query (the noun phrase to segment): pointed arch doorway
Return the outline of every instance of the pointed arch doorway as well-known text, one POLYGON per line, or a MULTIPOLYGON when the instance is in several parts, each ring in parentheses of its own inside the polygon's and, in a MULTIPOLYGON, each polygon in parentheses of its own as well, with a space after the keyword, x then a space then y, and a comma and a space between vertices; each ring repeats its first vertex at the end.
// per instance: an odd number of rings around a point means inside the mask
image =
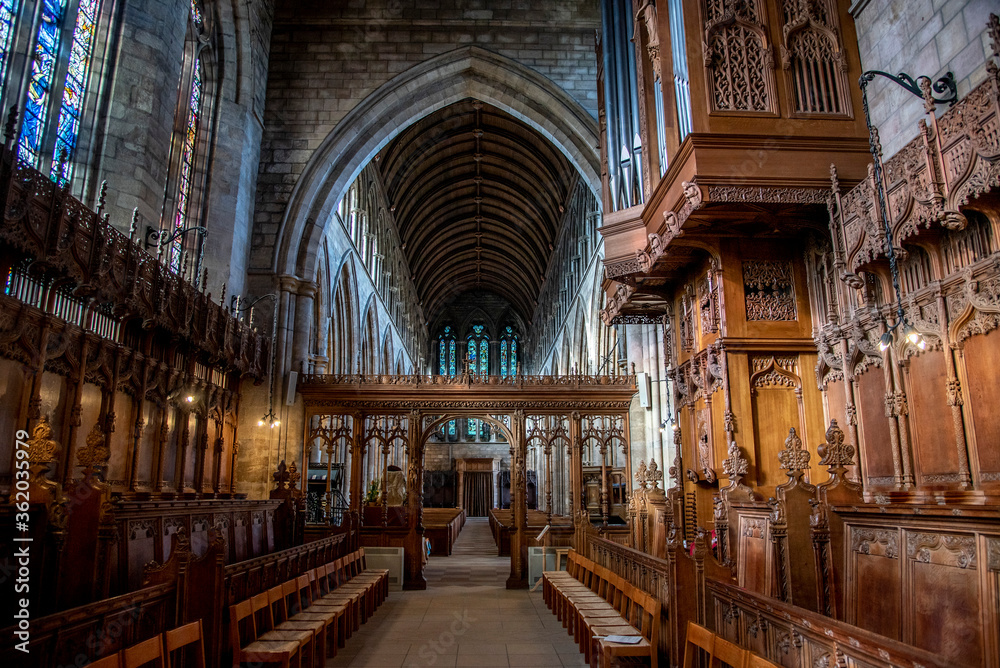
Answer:
POLYGON ((585 443, 596 439, 619 447, 601 447, 599 470, 600 513, 607 521, 612 497, 611 476, 617 462, 626 481, 631 479, 628 427, 628 410, 637 385, 633 376, 458 376, 334 375, 306 374, 299 388, 304 400, 302 467, 307 470, 317 433, 328 423, 341 425, 340 442, 350 444, 341 451, 347 484, 348 530, 357 530, 360 543, 404 548, 404 589, 424 589, 423 469, 427 442, 440 426, 460 417, 484 419, 503 431, 510 446, 510 548, 511 570, 507 588, 528 587, 528 548, 534 536, 529 535, 527 488, 529 459, 535 456, 536 468, 547 462, 547 515, 539 521, 551 523, 555 486, 551 481, 560 461, 567 475, 564 489, 567 513, 571 519, 570 545, 580 549, 593 514, 586 507, 582 451, 585 443))

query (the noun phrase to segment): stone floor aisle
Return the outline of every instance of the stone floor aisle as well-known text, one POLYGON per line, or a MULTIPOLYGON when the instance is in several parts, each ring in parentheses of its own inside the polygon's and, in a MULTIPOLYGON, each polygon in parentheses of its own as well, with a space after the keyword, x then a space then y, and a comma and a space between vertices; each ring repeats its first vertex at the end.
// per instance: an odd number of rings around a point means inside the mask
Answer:
POLYGON ((469 518, 449 557, 431 557, 425 570, 427 590, 392 592, 376 613, 334 658, 327 662, 328 667, 359 667, 396 668, 403 666, 436 666, 455 667, 508 666, 522 668, 551 668, 586 665, 571 637, 544 604, 541 591, 505 590, 505 581, 509 574, 509 558, 496 556, 496 548, 486 518, 469 518))

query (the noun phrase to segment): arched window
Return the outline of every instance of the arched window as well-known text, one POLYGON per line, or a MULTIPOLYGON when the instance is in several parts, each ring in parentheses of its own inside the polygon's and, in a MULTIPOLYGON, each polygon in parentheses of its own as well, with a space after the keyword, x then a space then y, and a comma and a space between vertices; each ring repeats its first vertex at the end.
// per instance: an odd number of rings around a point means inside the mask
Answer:
POLYGON ((71 178, 72 160, 80 126, 80 120, 92 57, 99 7, 99 0, 80 0, 73 37, 61 108, 56 125, 56 137, 51 174, 57 183, 65 183, 71 178))
POLYGON ((47 121, 47 113, 50 106, 52 91, 58 92, 58 88, 54 86, 55 69, 58 59, 62 24, 64 19, 65 8, 60 0, 43 0, 35 48, 31 65, 31 72, 18 145, 18 155, 22 161, 38 168, 47 121))
POLYGON ((9 63, 8 56, 10 52, 13 41, 14 26, 18 7, 16 0, 0 0, 0 81, 4 82, 0 91, 6 87, 7 77, 7 67, 9 63))
MULTIPOLYGON (((201 35, 205 30, 204 19, 196 0, 191 0, 190 24, 194 37, 187 42, 192 52, 186 58, 186 62, 191 62, 190 77, 190 85, 184 97, 183 115, 184 119, 179 172, 177 182, 176 206, 174 215, 173 230, 180 230, 188 226, 191 216, 191 201, 192 197, 199 128, 203 114, 204 90, 204 79, 201 35)), ((169 265, 175 271, 180 269, 184 238, 179 236, 170 248, 169 265)))
POLYGON ((439 375, 444 375, 453 376, 457 373, 456 356, 456 340, 454 332, 450 326, 446 326, 442 334, 439 338, 439 346, 438 350, 439 360, 439 375))
POLYGON ((513 376, 517 374, 518 356, 518 338, 511 326, 507 326, 500 343, 500 375, 503 377, 513 376))
POLYGON ((485 331, 485 325, 473 325, 472 332, 468 337, 467 346, 467 352, 468 372, 472 374, 489 375, 489 335, 485 331))

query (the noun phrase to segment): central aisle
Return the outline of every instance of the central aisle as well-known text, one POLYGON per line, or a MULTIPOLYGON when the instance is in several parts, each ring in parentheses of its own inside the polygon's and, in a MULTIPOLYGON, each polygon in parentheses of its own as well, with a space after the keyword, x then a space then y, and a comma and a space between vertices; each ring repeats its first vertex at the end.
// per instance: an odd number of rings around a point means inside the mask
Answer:
POLYGON ((552 668, 587 665, 573 640, 544 603, 541 591, 505 590, 505 582, 510 570, 509 557, 496 557, 496 547, 486 518, 469 518, 449 557, 430 557, 425 571, 427 590, 392 592, 376 613, 332 660, 327 661, 327 667, 357 667, 398 668, 402 666, 445 666, 449 667, 508 666, 523 668, 552 668))

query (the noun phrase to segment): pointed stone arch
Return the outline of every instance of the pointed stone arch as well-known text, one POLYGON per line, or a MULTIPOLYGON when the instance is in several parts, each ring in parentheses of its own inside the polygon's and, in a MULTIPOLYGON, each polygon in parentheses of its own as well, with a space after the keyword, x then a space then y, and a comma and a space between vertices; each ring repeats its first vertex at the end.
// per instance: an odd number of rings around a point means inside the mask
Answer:
POLYGON ((475 46, 466 46, 434 57, 397 76, 373 92, 344 118, 316 150, 293 191, 282 221, 272 267, 279 274, 310 275, 317 260, 316 251, 340 196, 374 155, 399 132, 430 113, 463 99, 474 98, 495 106, 525 122, 552 142, 583 176, 592 192, 600 195, 600 173, 597 122, 580 104, 550 80, 516 61, 475 46))
POLYGON ((357 301, 358 288, 351 251, 347 251, 341 258, 336 284, 333 290, 331 320, 330 326, 332 343, 329 367, 333 372, 350 373, 357 372, 355 351, 359 340, 360 310, 357 301))

